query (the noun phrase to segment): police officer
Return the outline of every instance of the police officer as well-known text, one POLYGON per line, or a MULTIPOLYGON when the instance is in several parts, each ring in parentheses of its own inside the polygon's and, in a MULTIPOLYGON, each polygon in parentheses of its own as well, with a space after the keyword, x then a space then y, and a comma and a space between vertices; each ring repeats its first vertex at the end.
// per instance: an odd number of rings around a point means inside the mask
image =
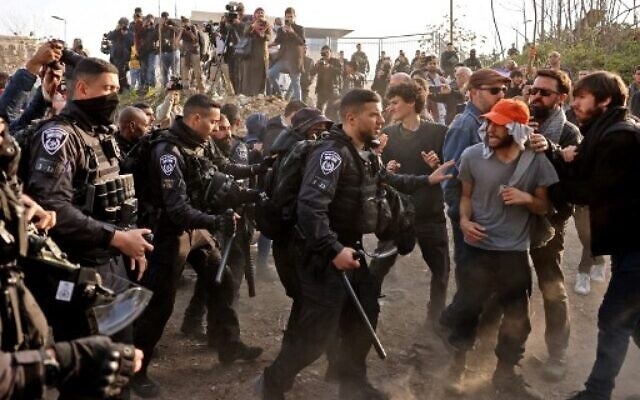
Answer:
MULTIPOLYGON (((250 244, 253 232, 252 204, 244 204, 233 207, 240 217, 237 223, 238 229, 232 245, 229 257, 229 266, 233 275, 234 291, 234 304, 236 304, 239 297, 239 290, 246 272, 253 268, 250 252, 250 244)), ((226 104, 221 110, 221 116, 217 129, 212 132, 211 138, 216 150, 223 156, 224 160, 238 167, 242 165, 248 165, 249 160, 248 149, 242 138, 232 133, 229 117, 225 114, 226 104)), ((205 309, 206 299, 206 285, 199 277, 195 286, 194 293, 185 312, 184 320, 181 326, 181 332, 186 335, 198 338, 202 336, 202 321, 205 309)), ((217 347, 217 341, 213 331, 208 331, 208 341, 209 347, 217 347)), ((248 179, 238 180, 238 186, 248 190, 248 179)), ((223 160, 217 156, 215 160, 223 160)))
MULTIPOLYGON (((371 344, 364 324, 350 301, 337 271, 346 271, 372 324, 376 325, 379 308, 372 278, 366 267, 354 258, 355 249, 363 234, 380 230, 378 174, 369 152, 373 137, 379 134, 384 122, 379 95, 369 90, 355 89, 341 98, 340 115, 345 124, 332 127, 329 136, 312 149, 308 156, 297 203, 297 221, 296 233, 301 263, 298 269, 298 278, 303 299, 298 320, 289 340, 283 341, 281 352, 273 363, 266 368, 258 386, 263 399, 284 399, 284 393, 291 388, 296 374, 319 357, 332 340, 336 340, 339 358, 336 365, 341 399, 387 399, 387 395, 372 386, 366 376, 366 357, 371 344)), ((443 168, 438 168, 424 183, 438 183, 447 178, 443 174, 443 168)))
MULTIPOLYGON (((147 262, 144 253, 154 248, 143 238, 151 231, 144 229, 128 229, 135 212, 135 202, 130 189, 125 192, 119 172, 116 145, 110 133, 118 100, 118 70, 111 64, 98 58, 85 58, 76 65, 72 81, 72 96, 60 117, 44 125, 30 143, 30 170, 26 179, 26 192, 45 208, 56 212, 57 224, 51 231, 51 235, 72 262, 97 269, 108 287, 110 274, 123 278, 127 277, 121 254, 130 258, 130 269, 137 268, 138 277, 145 271, 147 262)), ((58 340, 67 340, 87 335, 87 325, 81 322, 84 316, 63 313, 52 322, 54 338, 58 340)), ((126 329, 117 335, 130 344, 132 330, 126 329)))
POLYGON ((145 312, 136 325, 135 342, 146 354, 142 369, 134 379, 133 388, 142 397, 156 397, 160 387, 147 376, 147 369, 154 349, 172 312, 179 278, 187 259, 206 285, 209 329, 213 328, 216 333, 219 360, 225 365, 238 359, 253 360, 263 352, 260 348, 247 346, 240 341, 238 316, 232 307, 233 297, 233 283, 231 275, 227 269, 220 286, 214 285, 214 278, 220 259, 219 250, 211 232, 220 232, 224 238, 228 238, 235 232, 235 221, 233 216, 226 215, 214 216, 205 212, 209 207, 204 198, 206 181, 202 179, 204 171, 214 169, 208 141, 212 131, 216 129, 220 119, 220 106, 204 95, 195 95, 186 100, 183 117, 176 120, 163 140, 152 146, 148 176, 153 201, 158 214, 158 221, 155 227, 155 241, 157 250, 151 254, 149 273, 142 282, 156 293, 145 312))
POLYGON ((2 303, 0 314, 2 333, 0 340, 0 397, 8 399, 41 399, 45 393, 45 386, 58 388, 66 393, 93 398, 104 398, 118 394, 136 369, 140 368, 142 353, 132 347, 114 343, 107 337, 88 337, 67 342, 59 342, 54 345, 48 343, 48 328, 46 319, 23 280, 23 274, 17 261, 19 257, 25 257, 28 249, 26 223, 31 221, 37 229, 46 231, 55 225, 56 213, 44 211, 36 202, 21 194, 16 174, 20 153, 17 143, 9 136, 6 122, 0 117, 0 197, 3 205, 0 210, 0 288, 6 300, 2 303))
POLYGON ((120 158, 123 159, 129 152, 142 136, 148 133, 150 128, 150 122, 149 118, 142 109, 132 106, 128 106, 121 110, 118 119, 118 131, 115 133, 114 137, 119 148, 120 158))

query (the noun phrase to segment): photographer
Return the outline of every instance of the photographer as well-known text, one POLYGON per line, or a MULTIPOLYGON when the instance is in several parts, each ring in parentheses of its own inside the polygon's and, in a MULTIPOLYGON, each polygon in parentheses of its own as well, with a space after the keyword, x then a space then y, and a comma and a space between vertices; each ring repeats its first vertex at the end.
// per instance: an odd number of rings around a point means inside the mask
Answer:
POLYGON ((249 37, 251 42, 251 49, 248 57, 244 60, 242 76, 243 82, 243 94, 250 96, 265 93, 267 73, 269 55, 267 49, 272 33, 271 27, 265 17, 265 12, 263 8, 257 8, 254 13, 252 22, 246 26, 244 33, 245 37, 249 37))
POLYGON ((158 28, 155 23, 155 19, 152 14, 148 14, 143 21, 143 26, 139 36, 139 45, 138 50, 141 67, 141 75, 143 84, 141 90, 142 93, 146 93, 148 88, 154 88, 156 85, 156 73, 158 50, 157 41, 158 43, 158 28))
POLYGON ((273 94, 280 95, 280 88, 278 84, 280 73, 287 72, 290 76, 293 93, 292 99, 301 100, 301 94, 300 77, 303 67, 305 38, 304 29, 302 26, 295 24, 296 15, 294 8, 290 7, 285 10, 285 24, 277 33, 276 39, 270 46, 280 46, 279 50, 274 63, 269 70, 268 75, 273 94))
POLYGON ((118 68, 118 73, 120 89, 120 93, 125 90, 129 90, 129 85, 126 76, 129 61, 131 57, 131 49, 133 45, 133 34, 128 28, 129 23, 128 19, 123 17, 118 22, 116 29, 106 34, 105 39, 111 42, 110 55, 109 61, 118 68))
POLYGON ((317 75, 316 91, 317 99, 317 108, 324 113, 326 106, 326 115, 332 120, 337 121, 337 115, 334 104, 339 97, 341 89, 341 84, 342 72, 339 60, 331 56, 331 49, 326 45, 321 48, 321 57, 312 69, 311 74, 313 76, 317 75))
POLYGON ((202 71, 200 61, 200 52, 199 33, 196 26, 192 24, 187 17, 181 17, 182 27, 178 35, 177 40, 180 45, 180 69, 182 82, 182 86, 186 89, 190 88, 191 77, 190 74, 192 71, 196 84, 197 91, 200 93, 205 92, 202 80, 202 71))
POLYGON ((180 102, 180 91, 183 89, 178 77, 172 77, 166 87, 166 93, 164 101, 156 108, 156 120, 160 129, 168 129, 173 123, 176 117, 182 115, 183 111, 180 102))
POLYGON ((436 103, 445 103, 446 113, 445 121, 446 125, 450 124, 453 119, 458 113, 459 107, 463 109, 466 98, 466 86, 472 73, 471 69, 467 67, 458 67, 455 71, 455 80, 450 85, 444 84, 440 87, 439 93, 430 93, 428 99, 436 103))
POLYGON ((160 26, 159 48, 161 64, 162 78, 162 83, 163 87, 168 84, 170 76, 178 76, 175 59, 176 57, 176 49, 178 29, 174 22, 169 19, 169 15, 166 11, 161 13, 160 26))
POLYGON ((241 93, 240 60, 235 53, 235 46, 239 43, 240 39, 244 32, 244 25, 239 16, 239 6, 235 3, 230 3, 225 6, 227 11, 221 20, 220 25, 220 33, 225 43, 226 52, 224 54, 224 61, 228 66, 231 83, 234 89, 235 93, 241 93))

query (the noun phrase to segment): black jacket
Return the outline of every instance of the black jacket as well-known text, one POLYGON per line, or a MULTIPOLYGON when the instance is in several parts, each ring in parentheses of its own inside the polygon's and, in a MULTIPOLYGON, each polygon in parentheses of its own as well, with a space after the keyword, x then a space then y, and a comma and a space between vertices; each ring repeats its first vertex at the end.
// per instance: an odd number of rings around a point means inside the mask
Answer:
POLYGON ((292 24, 293 32, 285 32, 284 29, 278 29, 274 44, 281 45, 277 57, 277 61, 284 60, 289 63, 289 68, 293 69, 292 73, 300 73, 303 69, 303 65, 305 38, 305 34, 304 27, 296 24, 292 24))
POLYGON ((330 58, 329 60, 321 59, 316 62, 311 72, 311 76, 317 75, 316 88, 316 94, 331 95, 331 94, 338 95, 341 90, 342 68, 338 59, 334 58, 330 58))
POLYGON ((74 262, 98 262, 97 257, 108 257, 109 244, 115 230, 113 226, 87 215, 81 208, 81 196, 85 180, 101 180, 117 176, 120 171, 116 157, 101 160, 101 177, 95 176, 95 166, 91 165, 88 142, 98 145, 99 132, 106 128, 92 125, 88 116, 71 101, 61 113, 74 121, 75 130, 71 125, 59 122, 52 122, 43 126, 32 144, 30 160, 32 166, 26 186, 26 193, 33 197, 44 209, 56 211, 57 223, 51 232, 53 238, 74 262))
POLYGON ((426 177, 391 175, 380 177, 367 149, 359 153, 339 124, 330 130, 331 138, 321 140, 308 155, 297 202, 297 214, 298 228, 309 250, 322 253, 332 260, 345 246, 354 246, 356 242, 361 240, 364 233, 360 227, 367 216, 363 210, 363 195, 377 186, 381 178, 401 191, 410 192, 422 185, 428 184, 426 177))
POLYGON ((559 168, 564 168, 565 179, 561 181, 563 191, 567 199, 577 204, 588 205, 590 210, 590 221, 592 241, 591 250, 594 255, 613 254, 639 250, 640 246, 637 236, 628 229, 640 225, 640 161, 640 129, 635 121, 629 118, 626 108, 618 107, 609 110, 581 128, 584 139, 578 147, 578 155, 573 163, 564 164, 558 156, 554 159, 559 168))

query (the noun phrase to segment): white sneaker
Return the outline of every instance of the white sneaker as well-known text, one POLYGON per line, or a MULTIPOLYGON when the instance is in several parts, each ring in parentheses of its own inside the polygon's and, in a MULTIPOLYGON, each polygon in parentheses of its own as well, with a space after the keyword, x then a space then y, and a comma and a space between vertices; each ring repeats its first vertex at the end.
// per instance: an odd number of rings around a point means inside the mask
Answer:
POLYGON ((586 273, 578 273, 576 277, 576 281, 574 289, 574 291, 578 294, 587 296, 590 292, 590 275, 586 273))
POLYGON ((600 265, 597 265, 593 266, 590 275, 590 279, 597 282, 605 282, 606 278, 606 269, 604 264, 600 265))

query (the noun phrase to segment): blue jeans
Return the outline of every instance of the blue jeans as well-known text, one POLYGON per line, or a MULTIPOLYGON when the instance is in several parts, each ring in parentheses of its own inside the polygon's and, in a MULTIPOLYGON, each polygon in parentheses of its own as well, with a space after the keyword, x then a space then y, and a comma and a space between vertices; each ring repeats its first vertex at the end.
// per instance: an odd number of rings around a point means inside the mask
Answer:
POLYGON ((612 274, 610 282, 598 315, 598 341, 596 359, 591 373, 585 385, 589 394, 593 395, 594 398, 606 400, 610 399, 615 385, 615 380, 625 360, 630 338, 634 331, 640 323, 640 270, 640 251, 631 251, 612 255, 612 274))
POLYGON ((133 68, 129 70, 130 78, 130 85, 132 89, 136 89, 142 86, 141 75, 141 69, 139 68, 133 69, 133 68))
POLYGON ((156 87, 156 78, 157 58, 157 54, 148 54, 147 61, 143 64, 144 66, 142 73, 144 73, 145 85, 149 87, 156 87))
POLYGON ((278 80, 280 73, 288 73, 290 77, 291 81, 291 86, 293 90, 293 95, 292 100, 301 100, 300 72, 294 72, 296 73, 287 72, 292 70, 290 63, 286 60, 279 60, 269 69, 268 74, 268 78, 272 89, 272 93, 275 95, 281 94, 280 89, 278 84, 278 80))
POLYGON ((160 57, 161 63, 162 83, 163 89, 166 85, 169 80, 170 76, 178 76, 175 67, 175 56, 174 52, 165 52, 167 53, 162 53, 160 57), (170 75, 169 70, 171 70, 172 75, 170 75))

